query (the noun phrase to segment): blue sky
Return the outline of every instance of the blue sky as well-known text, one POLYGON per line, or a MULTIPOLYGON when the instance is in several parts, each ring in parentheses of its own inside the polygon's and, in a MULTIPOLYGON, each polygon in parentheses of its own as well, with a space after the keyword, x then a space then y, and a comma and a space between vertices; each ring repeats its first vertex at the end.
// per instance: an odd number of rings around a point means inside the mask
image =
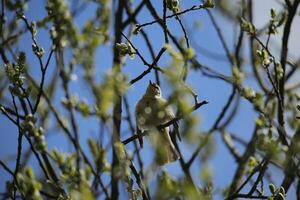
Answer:
MULTIPOLYGON (((231 86, 219 80, 215 80, 204 77, 200 72, 192 72, 188 77, 187 82, 194 88, 200 99, 209 101, 209 104, 194 112, 193 115, 197 115, 200 119, 199 128, 199 134, 208 130, 212 125, 219 114, 227 99, 231 92, 231 86)), ((215 30, 205 11, 201 10, 189 13, 183 16, 184 25, 189 28, 194 35, 191 46, 196 48, 195 43, 203 48, 225 57, 225 53, 215 30), (197 32, 193 27, 196 20, 200 22, 200 28, 197 32)), ((219 190, 227 186, 231 181, 236 166, 234 160, 221 140, 219 133, 215 133, 214 137, 216 142, 215 153, 209 163, 213 173, 213 178, 215 189, 219 190)), ((237 116, 230 125, 228 129, 231 132, 248 141, 252 134, 256 115, 252 110, 252 106, 246 101, 242 99, 237 116)), ((2 140, 0 142, 0 159, 7 158, 7 155, 14 155, 16 151, 17 132, 14 126, 4 117, 0 114, 2 140)), ((97 138, 99 131, 99 121, 95 118, 84 118, 79 114, 75 116, 78 123, 80 138, 80 143, 88 153, 86 139, 89 137, 97 138)), ((105 73, 111 71, 112 59, 112 42, 99 48, 95 59, 96 67, 96 78, 101 81, 105 73)), ((76 66, 75 73, 79 79, 70 83, 71 93, 78 95, 79 99, 86 99, 89 103, 93 103, 91 93, 84 83, 81 66, 76 66)), ((154 76, 152 72, 142 80, 130 87, 128 91, 127 96, 133 112, 135 103, 139 100, 145 90, 149 80, 154 80, 154 76)), ((220 72, 227 75, 231 75, 231 64, 227 61, 208 57, 200 51, 196 53, 200 62, 211 67, 220 72)), ((235 29, 235 25, 230 22, 216 10, 212 10, 213 15, 215 16, 230 49, 234 47, 233 37, 235 29)), ((50 131, 47 137, 48 145, 49 149, 56 148, 62 151, 68 151, 72 150, 71 146, 59 130, 50 131)), ((45 15, 44 2, 39 0, 31 0, 25 14, 30 21, 40 19, 45 15)), ((135 77, 146 69, 137 56, 134 60, 126 59, 126 63, 123 69, 129 80, 135 77)), ((151 41, 157 54, 164 42, 163 31, 156 25, 143 28, 150 36, 151 41)), ((39 30, 37 36, 38 43, 45 49, 44 63, 49 53, 49 35, 47 31, 43 30, 39 30)), ((88 19, 93 17, 93 11, 96 9, 91 5, 84 10, 75 20, 78 27, 82 27, 83 23, 88 19)), ((38 81, 40 77, 39 65, 36 59, 32 54, 28 54, 28 61, 31 72, 38 81)), ((142 52, 144 57, 149 60, 151 58, 141 37, 138 35, 132 39, 132 43, 142 52)), ((20 51, 31 52, 31 42, 29 33, 25 35, 20 42, 20 51)), ((182 33, 178 24, 175 19, 168 20, 168 27, 176 36, 181 37, 182 33)), ((186 159, 189 158, 196 146, 186 143, 181 143, 180 146, 186 159)), ((66 114, 60 102, 64 94, 60 89, 60 83, 55 96, 54 103, 58 107, 62 114, 66 114)), ((165 169, 175 176, 182 175, 179 170, 180 168, 178 161, 165 167, 165 169)), ((190 170, 195 180, 199 180, 199 176, 202 166, 197 160, 190 170)), ((142 153, 145 163, 150 163, 149 157, 151 157, 151 147, 147 141, 142 153)), ((11 178, 0 168, 0 192, 2 192, 4 187, 5 181, 11 178)), ((145 9, 138 17, 140 23, 151 21, 152 17, 145 9)), ((182 0, 182 9, 188 8, 199 3, 199 1, 193 0, 182 0)), ((162 86, 163 96, 167 98, 170 90, 166 80, 162 79, 162 86)), ((124 139, 130 136, 127 125, 122 125, 123 134, 120 138, 124 139)), ((163 56, 162 60, 157 64, 161 67, 166 67, 169 61, 168 56, 163 56)), ((281 175, 278 170, 274 169, 272 174, 274 175, 273 179, 279 183, 281 175)), ((152 1, 161 15, 162 12, 161 5, 161 1, 152 1)), ((49 74, 53 73, 56 61, 52 58, 49 68, 49 74)), ((30 165, 36 168, 37 163, 35 159, 31 159, 30 165)), ((247 80, 246 84, 255 88, 256 86, 251 80, 247 80)), ((8 164, 12 168, 14 168, 14 157, 8 164)), ((29 146, 24 139, 24 150, 29 146)), ((215 196, 215 199, 221 199, 220 193, 215 196)), ((53 117, 50 117, 49 122, 51 128, 53 117)), ((243 148, 237 145, 238 148, 242 154, 243 148)), ((154 182, 156 177, 154 177, 150 184, 154 182)), ((134 1, 135 5, 141 1, 134 1)), ((50 81, 50 75, 46 81, 50 81)), ((109 36, 113 37, 113 33, 109 36)), ((247 53, 245 49, 243 53, 247 53)))

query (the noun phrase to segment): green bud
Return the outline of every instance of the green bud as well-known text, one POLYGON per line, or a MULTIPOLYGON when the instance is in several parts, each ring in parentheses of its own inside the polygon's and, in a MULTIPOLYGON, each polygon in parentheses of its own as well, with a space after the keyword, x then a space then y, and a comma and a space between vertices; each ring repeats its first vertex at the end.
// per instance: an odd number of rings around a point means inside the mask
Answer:
POLYGON ((6 113, 6 109, 1 105, 0 106, 0 110, 4 113, 6 113))
POLYGON ((25 175, 29 178, 34 179, 34 173, 32 169, 30 168, 26 168, 25 171, 25 175))
POLYGON ((58 36, 58 34, 54 26, 52 28, 51 26, 50 32, 50 36, 51 34, 52 39, 56 39, 58 36))
POLYGON ((274 73, 278 76, 277 77, 276 76, 277 80, 281 80, 283 78, 283 74, 284 72, 281 64, 280 63, 276 63, 275 66, 276 73, 274 73))
POLYGON ((279 192, 285 196, 286 194, 284 187, 281 186, 279 192))
POLYGON ((193 48, 187 48, 186 53, 187 59, 191 59, 195 56, 195 52, 193 48))
POLYGON ((18 61, 18 63, 19 67, 23 67, 25 65, 26 59, 26 54, 24 52, 20 52, 17 59, 18 61))
POLYGON ((241 73, 238 67, 234 66, 232 69, 233 82, 236 84, 238 84, 238 85, 242 83, 243 75, 242 71, 241 73))
POLYGON ((25 116, 25 121, 31 121, 35 123, 37 119, 31 114, 29 114, 25 116))
POLYGON ((250 35, 254 35, 256 34, 256 30, 255 26, 243 18, 241 18, 240 22, 240 26, 242 30, 246 32, 250 35))
POLYGON ((123 160, 126 159, 126 155, 125 148, 123 144, 124 143, 119 142, 115 142, 117 143, 114 143, 115 150, 117 155, 118 155, 119 160, 123 160))
POLYGON ((283 194, 279 193, 276 195, 276 200, 285 200, 285 198, 283 194))
POLYGON ((264 59, 262 64, 264 65, 262 66, 268 67, 269 66, 271 62, 270 59, 266 58, 268 59, 264 59))
POLYGON ((116 43, 116 48, 119 52, 121 56, 122 55, 123 56, 128 54, 132 59, 134 56, 135 52, 132 46, 128 43, 127 44, 125 43, 116 43))
POLYGON ((262 51, 260 50, 256 50, 256 54, 258 57, 262 57, 262 51))
POLYGON ((45 131, 43 128, 44 127, 39 127, 38 131, 39 135, 44 135, 45 131))
POLYGON ((31 26, 30 30, 33 36, 35 36, 37 32, 36 22, 34 20, 31 24, 31 26))
POLYGON ((34 42, 32 45, 32 49, 36 56, 37 54, 38 57, 42 57, 44 54, 45 53, 43 48, 38 47, 34 42))
POLYGON ((255 157, 251 156, 248 161, 248 165, 251 166, 256 166, 257 164, 257 159, 255 157))
POLYGON ((270 57, 269 59, 269 55, 268 52, 264 49, 260 50, 258 50, 256 51, 256 55, 260 58, 261 62, 261 63, 264 67, 268 67, 270 65, 271 61, 270 57))
POLYGON ((177 0, 173 0, 171 1, 172 7, 178 7, 179 5, 179 1, 177 0))
POLYGON ((90 108, 88 104, 86 102, 82 101, 80 102, 79 102, 78 106, 79 110, 82 114, 83 116, 87 117, 90 113, 90 108))
POLYGON ((255 99, 253 101, 254 104, 257 109, 262 110, 264 109, 263 102, 263 94, 259 92, 256 92, 255 99))
POLYGON ((282 15, 278 22, 277 27, 281 26, 286 20, 288 16, 288 11, 286 10, 282 15))
POLYGON ((53 149, 51 153, 51 154, 56 162, 59 164, 57 165, 63 165, 64 161, 64 155, 62 153, 58 152, 58 150, 57 149, 53 149))
POLYGON ((44 54, 45 53, 44 48, 39 48, 39 52, 36 54, 40 57, 42 57, 44 54))
POLYGON ((25 98, 29 96, 32 90, 32 88, 33 87, 29 86, 28 87, 23 94, 24 99, 25 98))
POLYGON ((277 16, 276 12, 272 7, 270 11, 271 15, 271 18, 274 19, 275 19, 276 15, 277 16))
POLYGON ((134 28, 133 34, 137 35, 141 30, 141 28, 139 24, 136 24, 135 26, 135 30, 134 28))
POLYGON ((88 143, 91 153, 92 153, 94 158, 97 158, 99 155, 98 147, 94 140, 90 138, 88 139, 88 143))
POLYGON ((168 9, 176 13, 177 12, 179 11, 179 0, 166 0, 166 5, 168 9))
POLYGON ((45 136, 43 135, 35 135, 34 138, 35 138, 35 142, 34 144, 37 150, 42 151, 42 152, 47 150, 47 145, 45 140, 45 136))
POLYGON ((270 183, 269 185, 269 189, 272 194, 275 194, 276 190, 276 186, 275 188, 274 184, 270 183))
POLYGON ((203 5, 204 8, 214 8, 215 5, 213 0, 207 0, 203 5))
POLYGON ((252 89, 250 88, 243 88, 241 92, 241 95, 245 97, 247 99, 252 101, 256 96, 256 92, 252 89))
POLYGON ((264 60, 269 58, 269 56, 268 52, 264 49, 260 52, 262 52, 262 59, 264 60))
POLYGON ((116 49, 121 53, 119 54, 126 55, 128 51, 128 49, 127 44, 123 43, 116 43, 116 49))
POLYGON ((11 86, 10 84, 9 88, 10 92, 14 95, 20 97, 22 97, 22 93, 20 89, 16 86, 11 86))
POLYGON ((32 45, 32 50, 36 53, 38 51, 38 47, 34 42, 32 45))
POLYGON ((275 25, 276 24, 271 23, 269 26, 268 32, 269 30, 268 34, 277 34, 278 33, 277 28, 275 25))
POLYGON ((255 121, 255 122, 258 127, 262 127, 266 125, 267 124, 266 119, 262 116, 258 117, 255 121))

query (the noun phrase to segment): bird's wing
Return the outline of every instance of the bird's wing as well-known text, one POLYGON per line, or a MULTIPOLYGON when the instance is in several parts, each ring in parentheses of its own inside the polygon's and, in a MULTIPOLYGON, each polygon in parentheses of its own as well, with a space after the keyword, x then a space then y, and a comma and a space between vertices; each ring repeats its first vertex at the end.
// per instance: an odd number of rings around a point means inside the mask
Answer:
MULTIPOLYGON (((167 105, 167 101, 165 99, 161 98, 161 103, 165 105, 166 105, 165 110, 165 121, 164 119, 165 123, 166 123, 175 118, 176 117, 174 113, 173 108, 172 109, 171 105, 167 105)), ((174 130, 175 135, 178 137, 179 141, 181 141, 181 137, 179 131, 179 125, 177 121, 176 120, 173 124, 174 130)))
POLYGON ((180 158, 180 156, 179 152, 176 148, 169 134, 169 127, 165 127, 165 128, 159 130, 160 134, 159 140, 153 145, 156 147, 156 160, 159 165, 163 165, 168 163, 173 162, 180 158))

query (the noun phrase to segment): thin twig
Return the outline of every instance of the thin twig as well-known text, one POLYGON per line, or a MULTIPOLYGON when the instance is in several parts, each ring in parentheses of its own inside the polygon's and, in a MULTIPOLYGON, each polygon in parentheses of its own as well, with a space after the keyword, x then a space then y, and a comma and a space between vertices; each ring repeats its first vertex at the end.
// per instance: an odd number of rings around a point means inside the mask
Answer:
MULTIPOLYGON (((190 8, 174 14, 166 16, 165 18, 168 19, 181 15, 182 15, 191 11, 195 11, 199 10, 204 9, 203 5, 202 4, 198 6, 195 5, 190 8)), ((163 20, 160 18, 157 19, 150 22, 149 22, 139 25, 136 26, 140 28, 147 26, 157 23, 159 23, 163 20)))

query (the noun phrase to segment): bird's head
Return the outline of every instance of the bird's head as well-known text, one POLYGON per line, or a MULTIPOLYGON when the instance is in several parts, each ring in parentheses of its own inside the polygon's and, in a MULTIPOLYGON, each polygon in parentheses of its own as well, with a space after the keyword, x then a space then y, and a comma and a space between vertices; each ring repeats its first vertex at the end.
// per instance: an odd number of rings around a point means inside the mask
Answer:
POLYGON ((152 81, 150 79, 149 84, 147 88, 146 93, 145 95, 149 97, 161 97, 161 90, 158 84, 150 82, 152 81))

